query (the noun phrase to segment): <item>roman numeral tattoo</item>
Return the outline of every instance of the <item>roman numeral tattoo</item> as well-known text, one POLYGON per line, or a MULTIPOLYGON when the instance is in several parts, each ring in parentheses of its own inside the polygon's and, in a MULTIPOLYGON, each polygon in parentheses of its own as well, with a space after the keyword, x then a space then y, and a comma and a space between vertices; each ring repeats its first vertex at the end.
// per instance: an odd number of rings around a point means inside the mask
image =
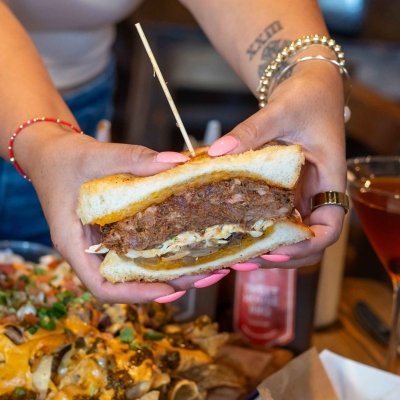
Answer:
POLYGON ((254 41, 249 47, 246 52, 251 61, 254 57, 272 37, 277 33, 283 29, 282 25, 280 21, 274 21, 269 25, 258 35, 254 41))

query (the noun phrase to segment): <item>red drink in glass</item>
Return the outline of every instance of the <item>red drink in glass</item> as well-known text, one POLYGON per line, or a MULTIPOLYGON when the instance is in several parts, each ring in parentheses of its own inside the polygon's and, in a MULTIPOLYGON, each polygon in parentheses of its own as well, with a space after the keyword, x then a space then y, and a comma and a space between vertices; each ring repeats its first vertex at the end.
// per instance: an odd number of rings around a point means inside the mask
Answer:
POLYGON ((387 370, 395 372, 395 363, 397 356, 397 351, 400 341, 400 156, 370 156, 368 157, 351 159, 347 161, 348 169, 348 184, 349 192, 357 213, 366 233, 374 249, 383 265, 388 272, 392 282, 394 294, 393 299, 391 333, 385 366, 387 370))
POLYGON ((381 262, 388 271, 392 279, 400 281, 400 177, 377 177, 369 179, 369 189, 350 187, 350 193, 358 215, 366 233, 381 262), (379 195, 378 191, 393 193, 394 197, 386 197, 379 195))

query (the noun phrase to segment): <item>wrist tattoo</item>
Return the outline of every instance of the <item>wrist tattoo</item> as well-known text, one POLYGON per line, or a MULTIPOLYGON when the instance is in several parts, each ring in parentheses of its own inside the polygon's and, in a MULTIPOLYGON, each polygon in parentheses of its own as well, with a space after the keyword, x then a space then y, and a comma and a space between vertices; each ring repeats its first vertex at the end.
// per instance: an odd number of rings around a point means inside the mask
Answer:
MULTIPOLYGON (((260 78, 267 67, 276 57, 279 52, 285 47, 291 43, 291 40, 279 39, 278 40, 274 40, 268 43, 264 48, 261 54, 261 63, 258 69, 259 76, 260 78)), ((288 71, 282 79, 287 79, 290 75, 292 71, 288 71)), ((285 68, 287 63, 285 62, 281 64, 281 68, 285 68)))
POLYGON ((249 57, 250 62, 254 57, 268 42, 275 34, 283 29, 282 25, 280 21, 276 20, 266 27, 255 39, 248 48, 246 52, 249 57))

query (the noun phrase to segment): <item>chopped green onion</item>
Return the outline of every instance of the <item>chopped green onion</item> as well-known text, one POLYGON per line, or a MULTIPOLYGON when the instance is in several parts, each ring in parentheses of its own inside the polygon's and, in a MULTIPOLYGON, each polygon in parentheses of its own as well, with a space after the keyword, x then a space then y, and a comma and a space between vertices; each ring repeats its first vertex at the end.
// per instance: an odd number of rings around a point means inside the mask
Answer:
POLYGON ((55 330, 55 323, 54 319, 59 319, 67 314, 67 309, 64 303, 60 302, 56 302, 48 309, 43 307, 38 310, 39 322, 40 326, 48 330, 55 330))
POLYGON ((41 317, 45 317, 48 316, 49 312, 49 310, 45 308, 39 308, 38 311, 38 315, 41 319, 41 317))
POLYGON ((58 319, 66 315, 67 313, 67 309, 64 303, 59 302, 55 302, 49 311, 48 315, 54 318, 58 319))
POLYGON ((87 301, 91 300, 92 296, 90 292, 85 292, 81 295, 81 299, 86 302, 87 301))
POLYGON ((7 300, 9 296, 8 296, 6 292, 0 290, 0 304, 3 305, 7 305, 7 300))
POLYGON ((57 294, 56 296, 59 301, 66 305, 68 304, 74 300, 76 296, 70 291, 68 290, 66 290, 62 292, 57 294))
POLYGON ((133 330, 130 328, 124 327, 126 328, 122 328, 119 334, 119 338, 122 342, 129 343, 133 340, 135 336, 133 330))
POLYGON ((45 316, 40 317, 39 321, 39 325, 43 328, 47 330, 54 330, 56 327, 55 321, 51 318, 49 316, 45 315, 45 316))
POLYGON ((31 281, 29 277, 30 276, 28 276, 24 274, 22 276, 21 274, 18 278, 18 280, 22 281, 27 284, 29 284, 31 281))
POLYGON ((162 340, 165 336, 163 333, 151 330, 144 332, 144 339, 146 340, 150 340, 155 341, 162 340))
POLYGON ((151 347, 148 344, 144 343, 139 343, 133 342, 129 344, 129 348, 132 350, 139 350, 148 349, 151 347))
POLYGON ((44 269, 40 267, 36 266, 33 269, 33 274, 36 275, 46 275, 47 271, 44 269))
POLYGON ((17 397, 21 397, 26 395, 26 391, 25 389, 21 387, 18 387, 14 389, 14 393, 13 394, 17 397))
POLYGON ((91 300, 92 296, 91 293, 87 292, 84 292, 81 296, 74 299, 74 303, 81 304, 83 304, 88 301, 91 300))
POLYGON ((39 327, 38 325, 32 325, 34 326, 30 326, 27 330, 31 335, 33 335, 38 331, 39 327))

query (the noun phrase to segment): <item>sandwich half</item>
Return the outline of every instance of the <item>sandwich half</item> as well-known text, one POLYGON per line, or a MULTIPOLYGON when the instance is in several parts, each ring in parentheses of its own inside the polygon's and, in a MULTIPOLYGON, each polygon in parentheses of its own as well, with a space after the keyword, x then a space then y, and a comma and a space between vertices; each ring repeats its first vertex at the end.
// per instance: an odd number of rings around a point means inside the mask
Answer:
POLYGON ((304 155, 299 145, 271 145, 257 150, 251 150, 244 153, 217 157, 208 157, 206 148, 196 149, 197 155, 186 163, 152 176, 140 177, 124 174, 108 176, 84 183, 81 187, 77 212, 83 224, 95 224, 99 226, 102 236, 101 243, 92 245, 87 251, 105 255, 101 265, 101 274, 110 282, 121 282, 134 280, 151 282, 172 280, 183 275, 203 273, 222 268, 259 256, 280 246, 300 242, 313 236, 311 230, 302 223, 294 207, 294 189, 304 162, 304 155))

